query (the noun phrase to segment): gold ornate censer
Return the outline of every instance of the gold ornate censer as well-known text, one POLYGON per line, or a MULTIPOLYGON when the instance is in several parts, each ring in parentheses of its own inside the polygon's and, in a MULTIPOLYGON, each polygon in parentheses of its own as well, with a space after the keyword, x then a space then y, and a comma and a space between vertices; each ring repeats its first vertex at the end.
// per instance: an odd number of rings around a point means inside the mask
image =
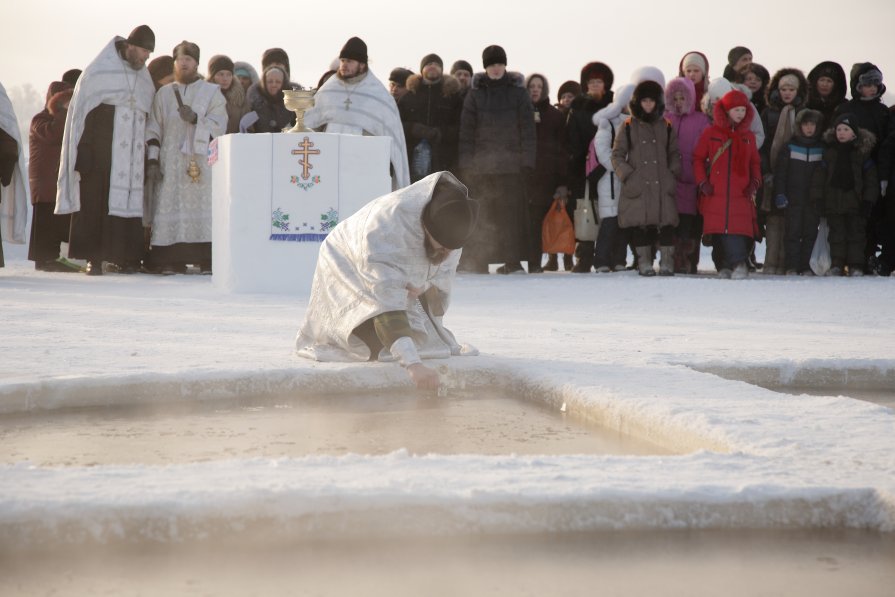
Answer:
POLYGON ((195 158, 191 156, 187 170, 187 173, 190 178, 192 183, 198 183, 201 175, 201 171, 195 158))

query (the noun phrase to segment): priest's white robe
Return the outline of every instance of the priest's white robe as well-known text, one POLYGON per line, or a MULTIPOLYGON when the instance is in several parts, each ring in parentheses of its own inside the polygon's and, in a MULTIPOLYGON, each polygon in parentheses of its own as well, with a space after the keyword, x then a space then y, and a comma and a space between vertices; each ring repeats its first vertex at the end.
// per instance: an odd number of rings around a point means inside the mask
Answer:
POLYGON ((336 75, 329 78, 315 93, 315 106, 304 114, 304 123, 308 128, 319 129, 325 126, 324 132, 391 137, 390 158, 394 172, 393 189, 400 189, 410 184, 410 177, 405 137, 396 101, 370 70, 358 82, 345 82, 336 75))
MULTIPOLYGON (((380 314, 393 311, 406 311, 413 334, 412 339, 421 358, 445 358, 454 355, 478 354, 473 347, 459 344, 451 333, 442 326, 442 317, 450 302, 451 289, 461 251, 456 249, 440 264, 432 264, 426 255, 421 217, 440 177, 446 176, 461 184, 447 171, 430 175, 414 184, 374 200, 335 227, 321 245, 305 319, 296 337, 296 350, 299 355, 321 361, 367 361, 371 355, 368 346, 351 332, 362 323, 380 314), (435 298, 428 314, 418 300, 408 293, 408 286, 428 291, 435 298)), ((381 361, 395 360, 386 347, 378 356, 381 361)))
POLYGON ((4 87, 0 83, 0 128, 12 137, 18 144, 18 160, 9 185, 5 187, 0 187, 0 237, 4 241, 22 245, 25 241, 25 231, 28 206, 30 202, 29 194, 28 176, 25 163, 25 159, 19 126, 13 107, 4 87))
POLYGON ((212 199, 211 170, 207 163, 208 145, 211 139, 225 133, 228 120, 226 101, 218 85, 199 79, 187 85, 173 82, 160 88, 155 98, 146 131, 146 141, 149 147, 148 159, 159 159, 163 178, 155 196, 149 200, 149 217, 145 223, 152 226, 151 245, 166 246, 178 243, 212 242, 212 199), (188 124, 179 116, 179 106, 174 91, 176 85, 184 105, 189 105, 198 115, 197 124, 188 124), (188 174, 191 159, 195 160, 200 172, 198 182, 194 182, 188 174), (159 141, 160 147, 150 144, 151 140, 159 141))

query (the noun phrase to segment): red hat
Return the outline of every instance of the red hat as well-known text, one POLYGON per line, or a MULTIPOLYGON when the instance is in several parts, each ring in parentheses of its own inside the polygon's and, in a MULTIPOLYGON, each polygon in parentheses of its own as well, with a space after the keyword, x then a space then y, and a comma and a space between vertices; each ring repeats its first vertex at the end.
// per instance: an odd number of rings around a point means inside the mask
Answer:
POLYGON ((744 93, 738 90, 734 89, 725 94, 721 99, 720 102, 725 112, 729 113, 733 108, 740 107, 748 108, 750 101, 744 93))

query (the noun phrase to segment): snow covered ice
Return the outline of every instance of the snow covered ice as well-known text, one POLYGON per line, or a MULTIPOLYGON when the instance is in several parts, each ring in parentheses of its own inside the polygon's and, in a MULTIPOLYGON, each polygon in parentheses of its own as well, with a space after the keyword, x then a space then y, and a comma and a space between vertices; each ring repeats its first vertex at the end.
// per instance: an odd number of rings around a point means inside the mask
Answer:
MULTIPOLYGON (((164 465, 39 466, 25 458, 0 465, 0 545, 93 541, 186 541, 260 525, 273 536, 352 537, 381 534, 406 536, 681 529, 855 529, 889 534, 895 531, 895 419, 892 407, 849 398, 850 392, 871 394, 889 406, 895 389, 895 317, 892 279, 816 279, 755 276, 741 283, 696 276, 647 280, 632 273, 601 275, 457 276, 455 298, 445 322, 458 336, 477 345, 482 356, 439 361, 451 391, 491 387, 609 427, 654 442, 678 456, 414 454, 407 452, 200 460, 164 465), (775 392, 755 384, 778 388, 809 387, 812 394, 775 392)), ((240 396, 290 396, 294 398, 411 388, 398 365, 316 363, 292 355, 293 338, 303 316, 308 296, 224 294, 205 276, 89 276, 35 272, 21 248, 6 244, 7 267, 0 272, 3 361, 0 367, 0 411, 5 414, 73 407, 225 400, 240 396)))

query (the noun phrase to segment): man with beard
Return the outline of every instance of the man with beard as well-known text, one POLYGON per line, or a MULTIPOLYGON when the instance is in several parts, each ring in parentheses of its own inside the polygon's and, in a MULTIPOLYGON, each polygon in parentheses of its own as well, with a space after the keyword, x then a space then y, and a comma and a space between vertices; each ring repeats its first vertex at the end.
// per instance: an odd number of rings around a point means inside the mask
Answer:
POLYGON ((198 45, 184 40, 173 49, 175 81, 162 87, 156 95, 146 132, 146 142, 148 153, 147 177, 158 188, 155 197, 150 197, 148 223, 151 227, 151 260, 162 274, 184 273, 187 264, 197 265, 202 273, 211 274, 212 197, 211 174, 206 159, 209 140, 225 133, 228 121, 225 97, 220 93, 218 85, 204 81, 197 73, 200 54, 198 45))
POLYGON ((429 54, 421 60, 420 74, 408 77, 406 84, 408 93, 397 103, 403 124, 408 152, 411 157, 411 179, 415 182, 433 172, 454 169, 457 157, 457 144, 462 97, 459 82, 452 76, 443 74, 443 62, 437 54, 429 54), (427 151, 429 159, 425 159, 427 151))
POLYGON ((315 95, 315 106, 305 113, 304 122, 307 127, 329 133, 380 136, 391 137, 390 155, 392 175, 392 188, 397 189, 407 186, 410 182, 406 145, 397 105, 386 88, 368 68, 367 46, 360 38, 353 37, 346 42, 340 53, 338 71, 321 86, 315 95))
POLYGON ((108 262, 114 271, 135 272, 143 253, 143 234, 144 132, 155 89, 145 63, 155 44, 155 35, 147 25, 141 25, 133 30, 127 39, 115 36, 82 73, 67 111, 58 179, 55 214, 72 213, 69 247, 69 257, 87 259, 87 275, 102 275, 102 262, 108 262))
POLYGON ((421 358, 446 358, 452 355, 475 355, 478 351, 467 345, 461 346, 441 322, 450 300, 452 284, 462 247, 474 229, 478 214, 478 202, 469 198, 467 189, 450 172, 438 172, 412 185, 374 200, 335 227, 321 245, 305 319, 297 335, 296 350, 300 356, 321 361, 398 361, 421 390, 438 387, 438 376, 435 370, 422 364, 421 358))

